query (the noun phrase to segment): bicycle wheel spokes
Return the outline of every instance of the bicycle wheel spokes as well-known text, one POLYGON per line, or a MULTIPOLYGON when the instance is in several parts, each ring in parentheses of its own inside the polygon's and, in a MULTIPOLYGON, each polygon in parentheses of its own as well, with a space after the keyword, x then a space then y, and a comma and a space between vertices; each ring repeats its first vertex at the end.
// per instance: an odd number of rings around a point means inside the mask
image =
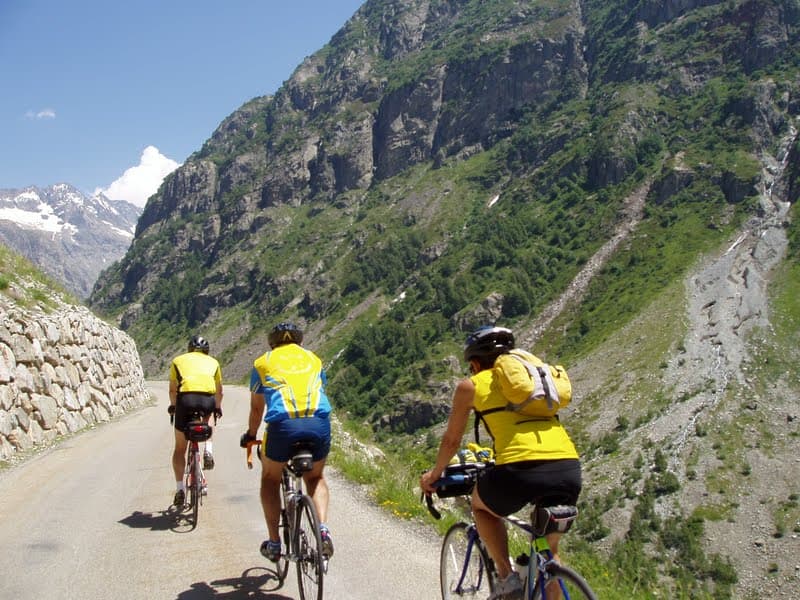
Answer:
POLYGON ((298 585, 301 600, 322 600, 324 567, 322 552, 322 544, 316 510, 310 497, 303 496, 298 499, 295 526, 295 537, 293 550, 296 554, 297 565, 298 585))
POLYGON ((281 511, 280 522, 280 527, 283 544, 283 550, 280 558, 276 566, 276 573, 280 582, 283 582, 288 572, 289 564, 289 553, 291 552, 290 539, 290 525, 287 520, 287 510, 284 506, 281 511))
POLYGON ((583 578, 573 570, 565 566, 553 563, 547 566, 547 570, 549 577, 545 586, 545 594, 541 595, 541 590, 538 584, 534 594, 534 600, 596 600, 596 596, 583 578))
POLYGON ((443 600, 454 598, 478 598, 485 599, 493 590, 493 584, 489 568, 490 563, 484 549, 480 544, 477 537, 472 538, 470 530, 465 523, 457 523, 450 528, 445 536, 440 557, 440 577, 441 591, 443 600))

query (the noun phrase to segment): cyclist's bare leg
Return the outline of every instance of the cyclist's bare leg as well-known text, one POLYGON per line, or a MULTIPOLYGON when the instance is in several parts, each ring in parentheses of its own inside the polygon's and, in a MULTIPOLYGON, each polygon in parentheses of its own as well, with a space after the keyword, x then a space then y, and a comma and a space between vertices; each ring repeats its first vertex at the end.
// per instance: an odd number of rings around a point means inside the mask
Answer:
POLYGON ((497 515, 488 508, 479 497, 476 485, 472 495, 472 507, 474 519, 481 538, 495 564, 500 579, 505 579, 510 573, 512 569, 508 551, 508 536, 505 524, 501 517, 497 515))
POLYGON ((549 546, 554 559, 560 563, 558 552, 558 545, 562 535, 561 533, 550 533, 545 536, 549 546))
POLYGON ((208 425, 212 428, 212 435, 204 444, 204 451, 211 453, 213 450, 213 445, 212 441, 213 433, 213 426, 211 422, 211 418, 212 414, 205 414, 203 417, 203 422, 208 425))
MULTIPOLYGON (((558 581, 551 581, 546 587, 546 592, 545 596, 546 600, 560 600, 562 597, 561 589, 558 581)), ((554 560, 560 563, 558 552, 558 544, 562 534, 560 533, 550 533, 545 536, 552 553, 554 560)))
POLYGON ((182 481, 186 463, 186 454, 188 442, 183 432, 173 428, 175 437, 175 441, 172 459, 172 464, 176 482, 182 481))
POLYGON ((308 494, 312 497, 320 523, 326 523, 329 498, 329 489, 323 473, 326 460, 314 461, 312 470, 304 474, 303 476, 308 494))
POLYGON ((280 494, 280 488, 283 469, 285 463, 275 461, 262 455, 261 459, 262 465, 262 470, 260 492, 260 498, 270 540, 280 540, 279 526, 281 505, 280 494))

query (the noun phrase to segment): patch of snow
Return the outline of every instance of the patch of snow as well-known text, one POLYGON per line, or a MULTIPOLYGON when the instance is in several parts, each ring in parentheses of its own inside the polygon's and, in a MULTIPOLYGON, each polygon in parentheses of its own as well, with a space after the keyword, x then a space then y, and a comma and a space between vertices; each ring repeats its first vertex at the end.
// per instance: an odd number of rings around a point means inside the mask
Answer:
POLYGON ((0 220, 6 220, 11 221, 26 229, 32 229, 57 233, 63 231, 67 226, 64 222, 53 213, 53 208, 44 203, 40 203, 38 207, 38 212, 25 210, 14 207, 4 207, 0 208, 0 220))
POLYGON ((112 231, 124 237, 133 239, 134 235, 134 229, 132 226, 131 230, 125 230, 115 226, 111 222, 103 221, 112 231))

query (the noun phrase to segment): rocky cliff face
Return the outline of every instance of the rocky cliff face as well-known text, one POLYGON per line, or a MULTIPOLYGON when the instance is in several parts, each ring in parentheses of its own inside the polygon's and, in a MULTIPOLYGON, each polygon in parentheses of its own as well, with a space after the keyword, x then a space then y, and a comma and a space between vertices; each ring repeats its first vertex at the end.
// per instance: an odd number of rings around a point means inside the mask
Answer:
POLYGON ((275 96, 253 100, 224 121, 200 151, 169 177, 161 191, 146 206, 137 227, 136 246, 123 263, 122 281, 114 281, 114 288, 94 295, 92 302, 98 307, 136 300, 152 291, 155 281, 173 268, 181 253, 203 252, 210 261, 223 244, 229 248, 253 235, 266 233, 274 223, 269 209, 283 205, 296 206, 319 200, 329 201, 351 190, 365 190, 376 181, 390 178, 416 164, 468 156, 491 147, 513 130, 520 113, 533 100, 545 104, 584 93, 588 68, 582 55, 583 27, 579 3, 571 1, 548 11, 525 2, 514 2, 514 10, 503 10, 496 23, 483 24, 485 52, 467 46, 458 52, 427 58, 431 49, 455 43, 461 28, 471 29, 469 2, 401 1, 389 3, 382 9, 368 1, 331 41, 329 51, 307 58, 275 96), (169 235, 172 259, 154 262, 153 253, 164 254, 164 245, 154 248, 146 240, 169 235), (204 225, 190 232, 169 227, 196 215, 206 215, 204 225), (394 63, 404 64, 405 68, 389 68, 394 63))
MULTIPOLYGON (((560 165, 562 177, 589 176, 591 189, 618 184, 637 170, 637 147, 647 142, 652 127, 668 128, 670 115, 650 109, 647 95, 690 96, 724 71, 724 63, 743 62, 748 70, 769 66, 797 41, 797 7, 791 2, 752 0, 732 5, 708 0, 637 3, 568 2, 552 3, 506 2, 486 9, 486 4, 464 1, 395 0, 391 2, 366 2, 324 50, 306 59, 275 95, 254 99, 223 121, 201 150, 171 176, 142 212, 133 246, 118 269, 105 276, 89 303, 102 311, 133 307, 121 319, 128 327, 141 317, 139 302, 152 296, 167 275, 196 267, 206 272, 187 310, 201 324, 209 315, 256 295, 263 286, 253 280, 272 276, 259 266, 231 275, 230 257, 236 253, 248 262, 257 237, 280 241, 287 217, 280 215, 281 208, 325 203, 355 215, 360 205, 357 198, 417 164, 439 165, 483 153, 522 128, 549 123, 508 158, 523 177, 578 140, 597 146, 589 157, 560 165), (709 60, 674 54, 672 39, 696 37, 705 26, 709 60), (594 124, 568 114, 550 118, 563 105, 580 106, 591 90, 594 124), (635 85, 646 80, 648 88, 615 95, 601 87, 617 83, 635 85)), ((724 171, 717 179, 738 199, 754 192, 754 181, 724 171)), ((304 269, 292 286, 317 290, 321 283, 313 269, 304 269)), ((745 118, 752 113, 745 104, 730 109, 745 118)), ((324 282, 318 294, 336 295, 337 290, 324 282)))
POLYGON ((128 335, 97 318, 86 308, 64 304, 35 282, 25 281, 24 288, 16 283, 0 292, 0 461, 12 460, 17 453, 50 443, 58 436, 72 433, 105 421, 148 403, 151 399, 144 386, 144 377, 135 342, 128 335), (15 298, 29 298, 35 288, 56 305, 43 309, 41 304, 18 303, 15 298))

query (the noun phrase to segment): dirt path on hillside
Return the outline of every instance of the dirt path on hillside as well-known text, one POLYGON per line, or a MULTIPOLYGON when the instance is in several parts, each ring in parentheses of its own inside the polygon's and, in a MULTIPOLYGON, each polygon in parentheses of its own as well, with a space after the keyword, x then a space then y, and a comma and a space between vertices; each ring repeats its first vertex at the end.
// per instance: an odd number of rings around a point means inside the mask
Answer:
POLYGON ((558 298, 543 309, 531 326, 517 333, 519 347, 531 348, 541 335, 563 311, 567 305, 579 302, 594 277, 618 248, 622 242, 626 240, 642 219, 645 202, 652 182, 648 181, 628 197, 624 203, 618 224, 613 235, 587 262, 567 288, 558 298))
MULTIPOLYGON (((795 598, 800 592, 800 583, 794 575, 800 543, 796 536, 777 542, 775 538, 774 505, 795 491, 788 488, 800 478, 800 463, 786 464, 761 448, 760 432, 742 423, 742 435, 746 445, 737 449, 741 458, 753 474, 751 484, 731 498, 720 496, 706 486, 704 473, 713 473, 720 463, 714 452, 699 453, 698 463, 691 466, 699 474, 697 483, 686 479, 686 465, 697 422, 736 422, 742 412, 754 411, 765 399, 755 393, 738 401, 731 397, 730 384, 744 390, 748 388, 747 369, 752 360, 751 349, 759 340, 752 338, 770 327, 768 286, 772 271, 784 258, 788 245, 784 224, 791 205, 782 198, 773 197, 774 184, 786 167, 772 156, 763 157, 762 186, 760 193, 761 215, 750 219, 724 252, 706 259, 686 281, 688 331, 684 341, 685 352, 680 360, 672 360, 665 374, 665 386, 676 400, 688 397, 649 425, 648 437, 660 447, 669 448, 669 467, 684 483, 682 507, 690 512, 694 507, 685 501, 691 499, 698 503, 734 503, 732 522, 707 521, 705 528, 709 548, 732 558, 737 567, 739 593, 765 594, 770 597, 795 598), (776 568, 776 574, 770 577, 767 573, 776 568)), ((778 432, 785 417, 776 398, 769 398, 770 406, 761 414, 762 428, 778 432)), ((783 144, 785 150, 797 138, 794 128, 783 144)), ((666 513, 673 509, 663 504, 659 512, 666 513)))

